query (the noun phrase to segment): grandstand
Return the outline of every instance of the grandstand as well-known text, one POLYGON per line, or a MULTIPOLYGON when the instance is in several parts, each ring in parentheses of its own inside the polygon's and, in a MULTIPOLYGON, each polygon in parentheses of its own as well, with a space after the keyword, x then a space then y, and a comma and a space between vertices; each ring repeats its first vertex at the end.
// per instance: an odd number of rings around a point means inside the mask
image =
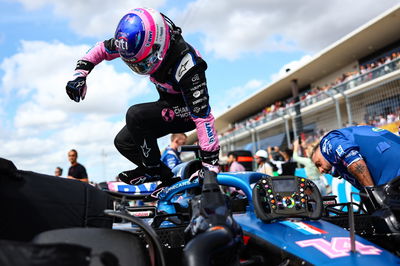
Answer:
MULTIPOLYGON (((263 88, 216 118, 216 128, 220 138, 221 152, 225 155, 229 150, 244 149, 254 152, 258 149, 270 146, 289 146, 296 137, 301 134, 318 134, 321 129, 325 131, 353 124, 372 124, 397 132, 400 122, 400 6, 397 5, 334 43, 314 56, 310 61, 296 69, 289 70, 284 77, 263 88)), ((198 138, 193 130, 188 136, 188 143, 194 143, 198 138)))

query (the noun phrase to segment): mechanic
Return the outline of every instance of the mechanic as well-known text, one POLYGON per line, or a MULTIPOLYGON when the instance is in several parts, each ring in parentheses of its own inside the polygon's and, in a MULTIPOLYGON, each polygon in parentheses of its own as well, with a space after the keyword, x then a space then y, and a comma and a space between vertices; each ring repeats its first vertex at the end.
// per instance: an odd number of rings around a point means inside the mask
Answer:
POLYGON ((164 151, 161 156, 161 161, 167 165, 170 169, 172 169, 179 164, 183 162, 182 161, 180 157, 180 153, 178 150, 179 146, 185 145, 187 138, 186 134, 182 133, 174 133, 176 134, 171 134, 171 140, 170 144, 164 151))
POLYGON ((334 176, 340 176, 349 182, 358 189, 385 184, 395 177, 400 176, 400 162, 399 158, 400 152, 400 137, 386 130, 380 128, 369 126, 354 126, 331 131, 322 138, 320 142, 313 150, 310 157, 318 169, 322 173, 330 173, 334 176))
POLYGON ((161 162, 157 139, 171 133, 185 132, 196 129, 203 159, 203 165, 213 171, 218 172, 219 143, 214 124, 214 118, 211 111, 205 73, 207 65, 198 52, 183 39, 180 28, 175 25, 168 17, 151 8, 135 8, 122 17, 117 27, 113 38, 97 43, 77 64, 73 80, 68 82, 66 88, 67 93, 71 99, 77 102, 84 99, 86 94, 86 78, 95 66, 104 60, 112 60, 119 57, 137 74, 149 76, 150 81, 154 83, 160 97, 158 101, 133 105, 128 110, 126 116, 126 124, 117 135, 114 142, 116 147, 120 153, 137 166, 137 168, 119 173, 119 179, 133 185, 160 180, 161 184, 157 190, 176 182, 178 178, 174 178, 170 168, 161 162))

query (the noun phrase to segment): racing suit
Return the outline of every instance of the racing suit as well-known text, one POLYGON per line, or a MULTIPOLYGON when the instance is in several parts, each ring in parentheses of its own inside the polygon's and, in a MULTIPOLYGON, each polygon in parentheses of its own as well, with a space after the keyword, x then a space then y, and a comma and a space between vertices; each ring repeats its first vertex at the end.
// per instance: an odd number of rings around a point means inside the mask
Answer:
MULTIPOLYGON (((157 138, 173 133, 185 132, 196 129, 204 163, 218 165, 219 142, 214 125, 214 118, 211 112, 205 74, 207 64, 193 47, 186 43, 181 35, 176 33, 172 35, 170 46, 161 64, 155 72, 150 75, 150 81, 154 83, 160 96, 159 101, 133 105, 128 110, 126 116, 126 124, 117 135, 114 142, 119 152, 132 162, 139 166, 143 165, 149 168, 159 167, 160 163, 160 151, 157 144, 157 138)), ((78 63, 75 70, 87 75, 98 64, 104 60, 112 60, 120 56, 116 48, 115 39, 113 38, 96 44, 78 63)))
POLYGON ((364 159, 375 185, 380 185, 385 184, 394 178, 400 175, 400 162, 399 158, 400 152, 400 137, 386 130, 370 126, 355 126, 336 130, 330 132, 321 139, 320 146, 321 152, 324 157, 333 167, 333 175, 342 177, 354 186, 359 189, 363 187, 355 177, 348 171, 347 167, 351 164, 359 160, 364 159))

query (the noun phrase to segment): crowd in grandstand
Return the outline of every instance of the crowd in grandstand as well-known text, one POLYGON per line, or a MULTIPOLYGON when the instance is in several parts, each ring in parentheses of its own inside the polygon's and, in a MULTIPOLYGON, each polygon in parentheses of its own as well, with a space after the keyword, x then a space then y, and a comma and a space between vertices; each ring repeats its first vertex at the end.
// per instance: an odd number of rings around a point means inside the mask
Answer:
MULTIPOLYGON (((375 78, 398 69, 400 69, 400 50, 389 55, 380 58, 372 62, 360 65, 358 70, 344 73, 329 84, 313 87, 300 93, 299 98, 302 107, 316 103, 316 102, 328 97, 328 96, 322 92, 330 91, 334 94, 347 89, 350 89, 375 78)), ((295 103, 295 99, 291 98, 280 100, 266 107, 259 113, 243 121, 234 124, 233 128, 223 134, 224 135, 228 134, 233 131, 254 125, 259 121, 265 122, 270 121, 283 115, 286 108, 291 108, 295 103)), ((373 125, 382 125, 386 119, 386 123, 390 123, 387 121, 395 121, 400 120, 399 116, 400 109, 397 113, 387 114, 381 114, 378 121, 374 117, 363 122, 373 125)))

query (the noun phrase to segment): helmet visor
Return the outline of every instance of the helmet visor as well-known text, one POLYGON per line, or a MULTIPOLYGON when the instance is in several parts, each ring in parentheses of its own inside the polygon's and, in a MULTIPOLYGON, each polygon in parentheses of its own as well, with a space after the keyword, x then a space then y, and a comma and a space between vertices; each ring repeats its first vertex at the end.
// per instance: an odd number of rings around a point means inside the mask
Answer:
POLYGON ((153 70, 155 66, 157 66, 162 59, 162 58, 159 57, 159 50, 160 46, 158 45, 154 45, 151 53, 145 58, 139 61, 129 60, 125 59, 122 57, 123 61, 135 72, 142 75, 148 74, 153 70))

